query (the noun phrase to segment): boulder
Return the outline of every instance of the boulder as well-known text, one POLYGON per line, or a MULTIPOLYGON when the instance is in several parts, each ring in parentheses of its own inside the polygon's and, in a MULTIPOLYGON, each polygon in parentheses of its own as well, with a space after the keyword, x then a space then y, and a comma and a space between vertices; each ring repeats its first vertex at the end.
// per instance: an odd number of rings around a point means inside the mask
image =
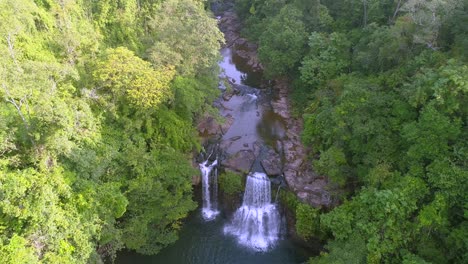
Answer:
POLYGON ((227 132, 234 122, 235 121, 234 116, 233 118, 231 114, 229 114, 225 116, 225 118, 224 123, 220 125, 221 132, 224 134, 227 132))
POLYGON ((223 160, 221 164, 225 167, 234 171, 246 173, 247 172, 251 169, 252 165, 255 160, 255 156, 253 151, 251 150, 242 150, 230 156, 224 160, 223 160))
POLYGON ((201 135, 209 136, 218 134, 220 131, 220 127, 217 121, 211 116, 206 116, 198 123, 197 128, 197 129, 201 135))
POLYGON ((246 44, 247 42, 248 41, 244 38, 238 38, 235 42, 236 46, 241 46, 246 44))
MULTIPOLYGON (((200 184, 201 182, 201 174, 199 173, 192 175, 192 185, 194 185, 195 186, 200 184)), ((199 167, 198 163, 193 160, 192 162, 192 166, 195 170, 195 168, 199 168, 199 167)))
POLYGON ((234 95, 234 91, 232 90, 224 92, 222 96, 225 101, 229 101, 232 97, 234 95))
POLYGON ((281 160, 280 155, 270 148, 267 153, 261 161, 261 164, 263 168, 268 176, 276 176, 281 174, 282 172, 281 160))

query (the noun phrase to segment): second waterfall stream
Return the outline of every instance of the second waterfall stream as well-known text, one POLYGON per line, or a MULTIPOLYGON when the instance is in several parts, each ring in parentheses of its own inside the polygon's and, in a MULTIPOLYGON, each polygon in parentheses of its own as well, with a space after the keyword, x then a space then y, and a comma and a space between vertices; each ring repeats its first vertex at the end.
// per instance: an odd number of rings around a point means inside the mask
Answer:
POLYGON ((199 165, 202 176, 202 190, 203 202, 202 215, 205 220, 209 221, 214 220, 219 213, 217 209, 217 159, 210 164, 209 163, 209 158, 199 165))
POLYGON ((279 238, 281 225, 281 219, 276 205, 271 202, 271 184, 269 179, 266 174, 258 172, 248 174, 244 197, 242 205, 235 213, 231 222, 224 227, 224 232, 235 236, 240 244, 244 245, 258 251, 266 251, 274 245, 279 238))

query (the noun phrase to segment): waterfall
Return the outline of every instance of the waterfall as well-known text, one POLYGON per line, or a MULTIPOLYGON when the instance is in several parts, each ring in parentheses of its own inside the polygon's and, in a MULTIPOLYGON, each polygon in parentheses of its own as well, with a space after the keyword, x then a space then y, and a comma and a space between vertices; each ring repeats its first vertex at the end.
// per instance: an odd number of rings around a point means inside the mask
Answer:
POLYGON ((208 159, 199 165, 202 176, 202 192, 203 202, 202 215, 205 220, 209 221, 215 219, 219 212, 217 209, 217 170, 216 166, 217 164, 217 160, 208 165, 209 161, 208 159))
POLYGON ((242 205, 234 214, 232 222, 224 227, 224 232, 235 236, 240 244, 244 245, 258 251, 265 251, 275 244, 279 237, 280 233, 281 221, 279 213, 276 205, 271 203, 271 184, 266 174, 256 172, 248 175, 244 197, 242 205))

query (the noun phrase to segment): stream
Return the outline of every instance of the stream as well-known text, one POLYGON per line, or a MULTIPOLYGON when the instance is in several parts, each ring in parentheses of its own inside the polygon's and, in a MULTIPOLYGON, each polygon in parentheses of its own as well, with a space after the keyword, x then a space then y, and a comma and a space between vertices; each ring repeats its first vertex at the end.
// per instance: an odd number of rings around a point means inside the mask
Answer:
MULTIPOLYGON (((275 209, 278 205, 269 202, 277 197, 270 197, 270 183, 257 159, 249 168, 245 168, 252 173, 255 178, 268 181, 267 189, 269 201, 264 201, 259 205, 253 202, 245 203, 234 215, 213 207, 212 203, 217 201, 206 201, 207 192, 212 191, 207 187, 195 187, 195 199, 200 206, 188 216, 181 231, 180 236, 176 243, 163 249, 159 254, 152 256, 146 256, 130 251, 119 252, 115 264, 148 264, 152 263, 185 264, 237 263, 274 264, 303 263, 310 257, 310 253, 288 237, 286 222, 284 215, 279 216, 279 211, 275 209), (241 224, 242 218, 248 219, 242 215, 251 212, 263 212, 265 208, 269 208, 270 219, 266 219, 265 226, 257 227, 252 227, 252 222, 262 222, 262 220, 249 219, 250 223, 241 224), (262 236, 260 229, 267 228, 274 220, 275 224, 274 239, 267 241, 265 245, 254 245, 258 239, 258 235, 262 236), (259 228, 255 233, 249 233, 252 229, 259 228), (257 240, 248 238, 257 235, 257 240)), ((270 95, 268 89, 258 89, 251 86, 258 86, 260 82, 260 77, 259 73, 248 72, 248 67, 241 58, 237 58, 230 48, 222 48, 221 53, 223 59, 219 64, 222 70, 221 79, 229 78, 237 92, 228 99, 220 100, 220 112, 223 116, 231 115, 234 121, 227 131, 223 135, 220 143, 227 155, 234 155, 239 153, 257 150, 256 156, 260 155, 265 148, 273 149, 276 141, 284 136, 284 121, 273 112, 268 102, 270 95)), ((271 230, 266 230, 267 237, 271 235, 271 230)), ((253 194, 246 193, 245 199, 253 194)))

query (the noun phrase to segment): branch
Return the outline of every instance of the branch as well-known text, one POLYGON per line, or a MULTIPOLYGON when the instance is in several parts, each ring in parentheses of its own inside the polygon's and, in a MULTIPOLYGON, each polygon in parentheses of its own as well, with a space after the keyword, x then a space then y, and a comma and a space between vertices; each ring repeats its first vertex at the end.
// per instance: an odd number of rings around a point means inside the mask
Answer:
POLYGON ((401 0, 399 0, 397 6, 395 10, 392 18, 392 22, 394 22, 398 13, 400 9, 401 4, 401 0))
POLYGON ((21 69, 18 64, 17 61, 14 50, 14 47, 11 35, 11 33, 7 33, 9 34, 6 37, 6 38, 8 45, 9 52, 12 59, 14 63, 18 70, 19 71, 21 72, 21 69))
MULTIPOLYGON (((10 103, 14 106, 23 122, 23 123, 29 137, 30 128, 29 124, 27 120, 23 114, 21 110, 21 108, 23 104, 26 100, 26 96, 24 97, 17 103, 15 99, 14 100, 10 93, 10 92, 5 84, 6 83, 2 83, 2 86, 6 94, 5 98, 6 102, 10 103)), ((34 142, 30 136, 31 143, 35 144, 34 143, 34 142)))

